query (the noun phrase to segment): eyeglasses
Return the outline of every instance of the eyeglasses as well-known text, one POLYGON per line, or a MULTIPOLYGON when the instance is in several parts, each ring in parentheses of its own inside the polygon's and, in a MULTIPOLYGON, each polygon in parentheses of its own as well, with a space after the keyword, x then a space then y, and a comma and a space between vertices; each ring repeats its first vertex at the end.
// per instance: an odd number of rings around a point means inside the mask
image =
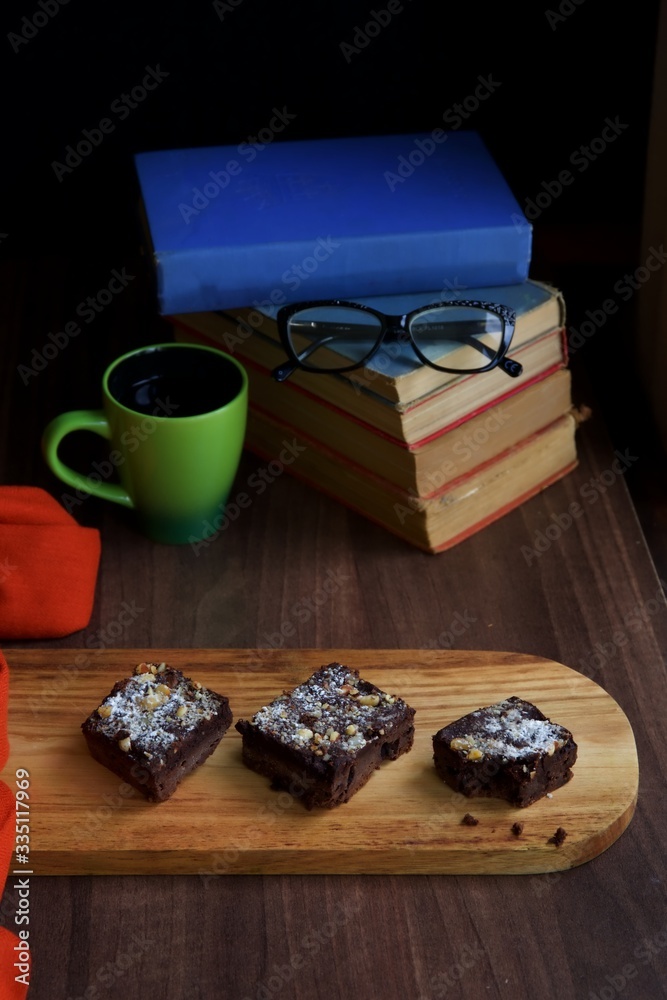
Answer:
POLYGON ((403 315, 388 315, 363 304, 338 300, 321 300, 284 306, 277 313, 277 322, 281 343, 290 361, 273 369, 272 375, 279 382, 285 381, 298 369, 314 373, 344 373, 364 366, 385 346, 390 356, 396 356, 396 345, 408 344, 422 363, 442 372, 461 374, 482 373, 498 367, 512 378, 522 374, 522 365, 506 356, 514 331, 516 315, 513 310, 501 304, 472 300, 447 301, 430 303, 403 315))

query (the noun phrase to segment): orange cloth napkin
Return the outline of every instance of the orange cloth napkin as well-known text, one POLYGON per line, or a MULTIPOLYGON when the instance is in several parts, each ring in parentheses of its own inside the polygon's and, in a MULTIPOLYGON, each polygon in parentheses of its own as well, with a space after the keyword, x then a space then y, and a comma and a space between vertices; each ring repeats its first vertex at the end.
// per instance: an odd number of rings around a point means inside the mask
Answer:
POLYGON ((81 527, 47 492, 39 488, 24 486, 0 486, 0 639, 38 639, 63 637, 86 627, 91 617, 100 555, 100 538, 97 529, 81 527))
MULTIPOLYGON (((25 982, 26 976, 29 984, 31 964, 29 945, 30 941, 21 940, 6 927, 0 927, 0 996, 5 1000, 24 1000, 30 986, 25 982), (24 982, 18 982, 16 976, 23 976, 24 982)), ((15 830, 16 826, 14 794, 4 782, 0 782, 0 896, 3 893, 15 844, 15 830)), ((6 764, 9 753, 9 746, 7 734, 8 690, 9 686, 8 668, 4 658, 0 652, 0 770, 6 764)), ((29 933, 29 925, 22 924, 21 929, 29 933)), ((30 876, 20 875, 15 877, 24 880, 30 876)))

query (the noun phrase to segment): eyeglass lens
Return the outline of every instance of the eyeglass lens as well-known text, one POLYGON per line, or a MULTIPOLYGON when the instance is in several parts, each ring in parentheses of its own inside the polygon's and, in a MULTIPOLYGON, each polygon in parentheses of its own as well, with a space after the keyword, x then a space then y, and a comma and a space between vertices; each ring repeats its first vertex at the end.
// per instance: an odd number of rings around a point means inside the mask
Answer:
MULTIPOLYGON (((502 319, 490 311, 477 307, 451 305, 424 310, 410 320, 409 330, 415 344, 426 360, 432 364, 462 372, 480 370, 495 360, 502 347, 504 325, 502 319)), ((382 331, 382 321, 371 313, 343 306, 328 305, 305 308, 292 316, 288 323, 287 332, 292 349, 303 364, 317 369, 334 370, 362 362, 372 351, 382 331)))
POLYGON ((382 324, 379 318, 370 313, 341 306, 321 306, 306 308, 293 315, 288 324, 287 331, 291 346, 297 357, 305 364, 317 368, 334 370, 363 361, 372 350, 382 329, 382 324))
POLYGON ((434 308, 420 313, 411 320, 409 327, 415 345, 429 362, 461 372, 474 371, 485 367, 495 360, 501 350, 503 342, 504 323, 500 317, 482 308, 452 305, 445 308, 434 308))

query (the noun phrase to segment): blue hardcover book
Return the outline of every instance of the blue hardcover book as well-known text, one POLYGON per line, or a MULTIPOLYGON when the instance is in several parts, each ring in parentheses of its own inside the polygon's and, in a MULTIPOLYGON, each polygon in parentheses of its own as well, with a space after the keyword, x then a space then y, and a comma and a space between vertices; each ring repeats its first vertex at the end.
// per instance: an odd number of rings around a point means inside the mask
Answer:
POLYGON ((260 306, 329 297, 345 298, 426 290, 449 284, 453 287, 518 284, 528 278, 532 229, 478 133, 437 131, 433 133, 273 142, 140 153, 135 159, 156 273, 159 308, 162 314, 197 312, 247 305, 260 306))

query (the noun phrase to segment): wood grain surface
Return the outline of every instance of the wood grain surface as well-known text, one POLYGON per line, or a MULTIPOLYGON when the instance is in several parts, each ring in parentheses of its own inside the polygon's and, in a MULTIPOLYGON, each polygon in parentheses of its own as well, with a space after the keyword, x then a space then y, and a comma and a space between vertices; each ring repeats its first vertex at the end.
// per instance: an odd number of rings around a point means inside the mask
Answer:
POLYGON ((69 683, 62 683, 77 654, 73 651, 26 650, 7 653, 11 679, 10 776, 19 764, 31 773, 31 866, 37 874, 426 873, 537 873, 571 868, 600 854, 623 832, 633 815, 637 792, 638 766, 633 734, 624 712, 598 684, 559 663, 520 655, 486 652, 328 650, 272 651, 257 672, 256 653, 243 650, 105 650, 94 668, 81 666, 69 683), (162 804, 150 803, 90 757, 79 728, 82 721, 121 678, 142 660, 166 662, 229 698, 235 718, 248 718, 282 691, 294 687, 325 662, 343 662, 387 692, 400 694, 417 712, 413 751, 388 763, 348 803, 333 810, 306 811, 288 795, 270 791, 267 780, 249 772, 240 759, 240 734, 231 726, 216 752, 162 804), (538 705, 549 718, 571 730, 579 747, 574 779, 549 797, 521 811, 497 799, 469 799, 448 789, 434 773, 431 736, 440 728, 472 710, 516 694, 538 705), (562 847, 549 842, 559 826, 568 832, 562 847), (460 822, 471 809, 480 823, 474 828, 460 822), (521 837, 514 836, 509 828, 519 819, 525 825, 521 837))
MULTIPOLYGON (((575 402, 593 407, 593 416, 578 432, 579 469, 488 529, 440 556, 424 555, 283 474, 258 491, 254 477, 267 471, 261 462, 245 454, 233 492, 247 491, 253 504, 200 551, 152 544, 139 534, 127 512, 91 498, 70 506, 77 521, 101 530, 102 558, 91 622, 83 632, 61 639, 5 643, 6 656, 38 647, 70 657, 72 647, 96 670, 105 649, 247 649, 261 663, 279 646, 297 658, 301 649, 360 649, 509 650, 566 664, 601 685, 625 712, 635 735, 640 769, 638 805, 631 824, 610 850, 574 869, 530 875, 177 875, 33 876, 30 884, 32 975, 29 1000, 153 1000, 329 1000, 340 997, 391 1000, 589 1000, 614 995, 651 1000, 665 996, 666 973, 667 719, 667 605, 641 526, 659 540, 665 521, 664 467, 632 424, 625 369, 617 374, 625 389, 613 396, 618 432, 612 444, 582 365, 588 346, 574 356, 575 402), (625 482, 636 471, 656 489, 640 498, 641 525, 625 482), (628 474, 613 476, 614 450, 632 458, 628 474), (574 504, 582 510, 567 529, 553 529, 574 504)), ((59 411, 99 405, 101 372, 122 351, 166 337, 138 278, 44 370, 24 384, 16 371, 47 336, 76 315, 77 304, 105 285, 114 266, 140 276, 140 261, 111 249, 102 261, 48 259, 6 269, 0 299, 5 352, 0 370, 0 467, 4 483, 41 485, 63 502, 68 490, 47 472, 38 447, 42 429, 59 411)), ((592 303, 603 302, 617 275, 595 288, 578 279, 565 289, 573 324, 592 303)), ((63 458, 85 472, 105 459, 103 444, 84 435, 63 445, 63 458)), ((9 879, 0 910, 0 923, 14 931, 18 893, 9 879)), ((614 317, 591 341, 605 355, 614 317)))

